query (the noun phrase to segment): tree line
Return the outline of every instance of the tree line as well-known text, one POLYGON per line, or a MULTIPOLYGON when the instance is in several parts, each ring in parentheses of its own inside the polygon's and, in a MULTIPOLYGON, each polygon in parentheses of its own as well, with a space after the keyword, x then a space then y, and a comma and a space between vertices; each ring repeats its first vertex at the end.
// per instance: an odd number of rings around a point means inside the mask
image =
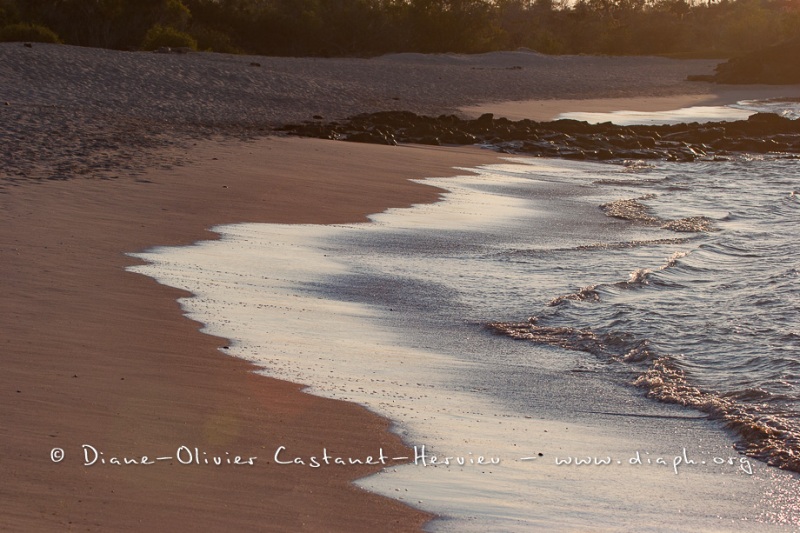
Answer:
POLYGON ((548 54, 657 54, 681 57, 720 57, 731 56, 800 36, 800 2, 796 0, 713 0, 690 2, 683 0, 139 0, 0 0, 0 40, 46 40, 84 46, 120 49, 151 49, 161 46, 187 46, 195 49, 234 53, 242 52, 269 55, 364 56, 396 52, 444 52, 471 53, 528 48, 548 54))

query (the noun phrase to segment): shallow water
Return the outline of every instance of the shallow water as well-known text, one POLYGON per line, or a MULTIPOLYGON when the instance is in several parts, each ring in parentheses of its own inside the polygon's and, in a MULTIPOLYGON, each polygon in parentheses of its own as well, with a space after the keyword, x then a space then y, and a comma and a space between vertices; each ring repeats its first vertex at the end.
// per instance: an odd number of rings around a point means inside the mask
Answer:
POLYGON ((583 276, 573 288, 528 311, 535 318, 520 324, 496 324, 496 329, 514 337, 586 351, 609 363, 610 372, 640 373, 633 381, 652 397, 694 407, 720 420, 738 433, 738 448, 775 465, 800 472, 800 287, 798 275, 800 247, 794 233, 800 227, 798 161, 793 159, 744 160, 684 165, 659 165, 630 172, 627 178, 612 181, 623 198, 640 198, 635 209, 606 210, 607 214, 631 220, 633 224, 654 229, 650 242, 622 240, 590 248, 537 252, 532 260, 516 251, 514 261, 528 261, 546 271, 564 264, 577 265, 583 276), (699 218, 708 223, 673 231, 668 221, 699 218), (657 242, 670 236, 678 241, 657 242))
POLYGON ((795 97, 775 98, 767 100, 744 100, 730 106, 730 107, 745 110, 749 110, 759 112, 775 113, 790 119, 796 119, 800 118, 800 97, 796 96, 795 97))
POLYGON ((620 125, 645 125, 718 122, 745 120, 750 116, 758 112, 775 113, 790 119, 796 119, 800 117, 800 98, 778 98, 766 100, 743 100, 729 106, 699 106, 656 112, 646 112, 623 110, 603 113, 599 112, 570 112, 559 115, 557 119, 570 119, 595 123, 611 122, 620 125))
POLYGON ((559 115, 557 119, 570 119, 595 123, 611 122, 618 125, 659 124, 676 124, 694 122, 712 122, 745 120, 756 111, 745 108, 733 108, 721 106, 695 106, 688 108, 658 112, 645 112, 624 110, 605 113, 601 112, 570 112, 559 115))
POLYGON ((797 479, 730 449, 733 440, 751 454, 789 467, 797 450, 798 336, 797 247, 797 159, 740 160, 702 164, 614 165, 521 159, 479 170, 478 175, 429 182, 450 191, 440 203, 374 215, 370 224, 331 226, 236 225, 219 228, 222 240, 140 254, 153 265, 131 268, 198 295, 182 302, 189 315, 205 324, 208 332, 234 339, 229 352, 263 365, 267 374, 307 384, 313 393, 358 402, 393 420, 410 445, 465 463, 448 466, 391 465, 388 472, 362 481, 366 487, 451 518, 433 523, 440 530, 621 529, 668 531, 697 527, 707 530, 755 530, 800 523, 796 501, 797 479), (589 468, 562 464, 567 457, 609 457, 610 465, 589 468), (622 199, 637 199, 631 216, 604 208, 622 199), (680 232, 670 222, 702 218, 708 223, 680 232), (697 407, 691 410, 647 399, 644 393, 697 407), (708 413, 730 424, 739 433, 726 435, 708 413), (469 463, 480 455, 500 461, 487 466, 469 463), (676 457, 694 460, 673 472, 676 457), (775 429, 765 440, 761 426, 775 429))

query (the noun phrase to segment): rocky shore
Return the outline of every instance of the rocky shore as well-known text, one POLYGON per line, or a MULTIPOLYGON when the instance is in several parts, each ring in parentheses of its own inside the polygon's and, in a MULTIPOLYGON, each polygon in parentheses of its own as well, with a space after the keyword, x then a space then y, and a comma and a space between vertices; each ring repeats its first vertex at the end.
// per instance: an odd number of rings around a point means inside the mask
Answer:
POLYGON ((119 51, 37 43, 28 48, 19 43, 0 43, 0 142, 0 192, 28 181, 55 182, 77 179, 122 179, 145 170, 187 163, 178 155, 206 138, 253 139, 269 134, 274 127, 322 116, 327 120, 340 120, 358 113, 399 110, 431 115, 458 113, 461 107, 495 101, 547 100, 706 94, 706 85, 685 81, 688 73, 711 73, 715 60, 673 60, 649 57, 546 56, 531 52, 500 52, 475 56, 399 54, 369 59, 343 58, 293 58, 231 55, 210 53, 170 54, 119 51))
POLYGON ((723 84, 800 84, 800 37, 789 41, 754 51, 750 53, 735 57, 715 67, 715 74, 711 76, 689 77, 698 81, 711 81, 723 84))
POLYGON ((530 120, 514 121, 485 114, 476 119, 463 119, 453 115, 425 116, 403 111, 361 114, 340 122, 309 121, 302 124, 279 127, 278 131, 291 135, 381 144, 410 143, 432 145, 486 145, 502 152, 583 160, 648 160, 693 161, 699 159, 713 160, 735 153, 773 153, 800 154, 800 122, 769 113, 758 113, 743 121, 668 125, 622 126, 609 123, 595 124, 572 120, 537 122, 530 120))

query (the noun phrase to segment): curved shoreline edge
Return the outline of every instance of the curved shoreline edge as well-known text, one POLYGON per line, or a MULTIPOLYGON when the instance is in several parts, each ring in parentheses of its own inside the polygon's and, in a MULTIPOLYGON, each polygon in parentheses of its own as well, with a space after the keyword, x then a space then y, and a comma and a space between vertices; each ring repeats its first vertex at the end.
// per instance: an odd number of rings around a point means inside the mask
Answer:
POLYGON ((497 161, 497 154, 470 148, 391 147, 310 140, 265 138, 252 142, 203 140, 218 132, 235 139, 244 114, 264 124, 285 123, 319 112, 331 118, 353 111, 413 105, 417 113, 484 101, 497 90, 502 98, 574 98, 647 94, 679 95, 693 88, 671 75, 709 64, 649 58, 548 58, 530 54, 500 54, 473 59, 480 62, 525 61, 525 70, 494 70, 490 79, 473 67, 472 58, 388 57, 375 61, 259 58, 264 68, 251 68, 248 57, 211 55, 186 58, 40 45, 27 49, 0 45, 0 74, 6 76, 3 137, 12 143, 14 158, 3 157, 6 175, 21 161, 20 171, 44 178, 24 179, 0 188, 3 297, 0 301, 5 351, 0 376, 0 428, 2 522, 9 530, 63 531, 66 527, 139 531, 145 529, 193 530, 263 530, 265 516, 275 528, 288 530, 417 531, 429 516, 353 487, 349 480, 365 476, 369 469, 325 472, 308 469, 216 469, 176 464, 83 467, 81 445, 88 444, 110 456, 170 455, 180 446, 250 457, 281 443, 300 453, 319 454, 321 445, 357 445, 350 454, 376 453, 375 446, 401 446, 386 422, 355 405, 318 399, 299 392, 301 386, 257 376, 246 362, 219 355, 225 340, 198 334, 198 325, 184 318, 176 299, 186 294, 124 271, 131 261, 124 253, 164 244, 188 244, 215 236, 205 228, 240 221, 331 223, 357 220, 390 207, 437 200, 438 191, 407 179, 452 174, 454 165, 466 167, 497 161), (416 74, 406 88, 383 75, 406 76, 416 74), (65 460, 55 464, 49 455, 56 447, 65 449, 65 460), (226 87, 201 88, 202 81, 230 81, 226 87), (446 88, 437 80, 443 71, 453 83, 446 88), (191 122, 214 112, 207 125, 191 122), (169 170, 158 166, 177 161, 185 163, 169 170), (230 117, 232 128, 213 130, 230 117), (189 123, 171 126, 177 116, 189 123), (538 83, 524 86, 532 75, 538 83))
POLYGON ((281 530, 376 531, 417 531, 430 516, 356 487, 350 482, 377 470, 373 467, 315 469, 275 465, 270 452, 282 445, 298 456, 321 455, 323 447, 354 457, 403 451, 399 437, 389 432, 389 423, 354 404, 321 399, 301 392, 301 386, 258 376, 249 363, 219 354, 224 340, 197 333, 198 325, 183 317, 176 299, 184 294, 123 269, 132 262, 124 253, 163 244, 188 244, 211 236, 204 229, 218 224, 244 221, 326 223, 357 221, 387 208, 437 200, 439 191, 408 178, 453 174, 454 165, 475 166, 496 160, 496 155, 479 149, 391 148, 307 140, 269 138, 250 143, 201 143, 193 152, 197 162, 170 171, 154 170, 137 180, 99 181, 82 180, 16 187, 4 196, 2 235, 7 258, 0 267, 8 288, 1 309, 8 326, 4 336, 7 353, 0 376, 4 406, 1 425, 9 432, 0 445, 7 482, 1 490, 5 506, 3 521, 12 530, 60 531, 67 525, 135 532, 151 526, 173 530, 263 530, 266 521, 281 530), (255 466, 180 465, 177 461, 146 466, 83 465, 82 447, 86 443, 109 457, 171 456, 180 445, 199 449, 199 454, 259 456, 255 466), (55 446, 65 451, 65 458, 57 464, 49 456, 55 446))

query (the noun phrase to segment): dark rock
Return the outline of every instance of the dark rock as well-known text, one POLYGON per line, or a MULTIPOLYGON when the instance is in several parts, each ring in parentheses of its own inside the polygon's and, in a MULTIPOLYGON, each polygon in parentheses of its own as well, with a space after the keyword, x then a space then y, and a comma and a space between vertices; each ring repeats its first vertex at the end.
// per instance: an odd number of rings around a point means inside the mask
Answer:
POLYGON ((413 143, 434 145, 449 144, 489 144, 499 151, 570 159, 611 160, 662 159, 676 161, 712 160, 729 152, 743 152, 764 153, 771 152, 800 153, 800 122, 771 114, 757 114, 743 121, 700 124, 696 123, 658 126, 619 126, 609 123, 597 124, 568 120, 540 123, 528 120, 516 122, 486 114, 474 120, 462 119, 454 115, 421 116, 405 111, 390 111, 357 115, 345 123, 309 121, 303 124, 284 126, 278 130, 296 135, 384 144, 413 143))
POLYGON ((587 160, 587 155, 584 151, 580 150, 560 150, 558 153, 560 157, 567 159, 576 160, 587 160))
POLYGON ((789 41, 776 45, 760 49, 742 56, 735 57, 724 63, 718 65, 715 70, 714 81, 718 83, 737 84, 752 84, 756 83, 773 84, 795 84, 800 83, 800 38, 796 38, 789 41))
POLYGON ((419 139, 419 144, 430 145, 440 146, 441 144, 440 140, 436 137, 431 136, 427 136, 419 139))
POLYGON ((481 126, 492 126, 494 121, 492 113, 485 113, 480 116, 475 122, 481 126))
POLYGON ((656 144, 656 140, 654 137, 648 136, 642 136, 637 138, 642 147, 647 148, 655 148, 656 144))
POLYGON ((769 113, 759 112, 749 117, 747 121, 751 123, 756 123, 786 126, 794 124, 792 120, 774 113, 769 113))
POLYGON ((393 136, 385 134, 379 130, 353 133, 347 135, 346 139, 350 141, 355 142, 390 145, 396 145, 397 143, 393 136))
POLYGON ((700 127, 693 132, 692 138, 697 142, 710 143, 716 141, 725 137, 725 130, 721 127, 700 127))
POLYGON ((551 123, 556 130, 565 133, 585 133, 591 129, 591 125, 584 121, 579 121, 572 119, 561 119, 551 123))
POLYGON ((726 147, 729 150, 757 153, 766 153, 771 151, 771 145, 763 139, 741 138, 742 139, 729 140, 726 147))
POLYGON ((715 75, 708 75, 704 74, 702 75, 688 75, 686 79, 688 81, 703 82, 715 82, 715 75))
POLYGON ((610 160, 619 158, 619 156, 614 152, 610 150, 606 149, 598 149, 597 152, 597 160, 610 160))

